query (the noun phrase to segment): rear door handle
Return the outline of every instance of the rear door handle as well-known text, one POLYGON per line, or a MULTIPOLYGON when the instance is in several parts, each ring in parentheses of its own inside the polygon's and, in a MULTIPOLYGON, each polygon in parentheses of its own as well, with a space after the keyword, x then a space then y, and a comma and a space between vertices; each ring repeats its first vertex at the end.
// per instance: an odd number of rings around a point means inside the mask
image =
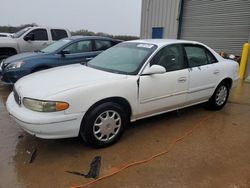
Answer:
POLYGON ((185 77, 180 77, 178 80, 178 82, 186 82, 187 78, 185 77))
POLYGON ((219 74, 220 71, 218 70, 216 70, 212 73, 216 75, 219 74))

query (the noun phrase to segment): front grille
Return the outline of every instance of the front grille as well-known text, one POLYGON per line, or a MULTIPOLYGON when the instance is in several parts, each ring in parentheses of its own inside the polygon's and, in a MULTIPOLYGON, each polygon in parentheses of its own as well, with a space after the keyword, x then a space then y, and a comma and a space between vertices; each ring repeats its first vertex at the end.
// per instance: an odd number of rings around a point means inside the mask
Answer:
POLYGON ((15 88, 13 88, 14 98, 17 104, 20 105, 21 105, 21 98, 17 92, 15 88))
POLYGON ((0 64, 0 68, 3 69, 4 67, 4 63, 5 59, 3 59, 0 64))

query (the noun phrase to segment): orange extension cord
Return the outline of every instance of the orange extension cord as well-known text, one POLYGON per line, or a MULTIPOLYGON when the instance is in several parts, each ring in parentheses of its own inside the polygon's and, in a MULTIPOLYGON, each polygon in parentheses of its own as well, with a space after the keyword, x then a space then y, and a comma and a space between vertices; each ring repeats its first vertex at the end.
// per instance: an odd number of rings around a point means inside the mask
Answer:
POLYGON ((122 167, 115 171, 103 176, 99 177, 99 178, 84 184, 83 185, 73 186, 70 188, 83 188, 91 185, 97 182, 115 175, 128 168, 134 166, 149 162, 156 158, 168 153, 177 145, 177 143, 182 141, 187 137, 192 134, 193 134, 193 132, 201 126, 203 122, 207 121, 209 118, 209 116, 207 116, 203 118, 198 122, 196 124, 193 128, 188 131, 183 135, 177 139, 173 141, 167 149, 150 157, 149 158, 137 161, 127 164, 126 164, 122 167))

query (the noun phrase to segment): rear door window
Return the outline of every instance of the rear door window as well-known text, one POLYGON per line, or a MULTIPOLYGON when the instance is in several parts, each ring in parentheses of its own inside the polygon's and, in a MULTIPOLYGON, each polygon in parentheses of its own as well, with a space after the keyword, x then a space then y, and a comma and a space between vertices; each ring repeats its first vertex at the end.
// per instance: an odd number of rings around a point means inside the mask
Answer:
POLYGON ((111 47, 112 46, 113 46, 112 42, 107 40, 95 40, 95 51, 102 51, 107 49, 111 47))
POLYGON ((188 61, 189 65, 189 67, 197 67, 201 66, 218 62, 216 58, 214 56, 209 50, 202 46, 198 45, 187 44, 189 45, 184 45, 184 47, 188 61))
POLYGON ((217 63, 218 61, 215 57, 210 51, 206 50, 207 58, 209 63, 217 63))
POLYGON ((189 65, 189 67, 196 67, 208 64, 210 62, 208 62, 206 53, 204 48, 200 46, 194 45, 186 45, 184 46, 186 53, 189 65))
POLYGON ((63 38, 67 38, 68 36, 66 31, 61 29, 51 29, 52 40, 55 41, 59 40, 63 38))
POLYGON ((92 50, 92 44, 91 40, 86 40, 82 41, 79 41, 74 43, 70 45, 63 50, 65 50, 69 51, 70 54, 81 53, 87 52, 91 52, 92 50))

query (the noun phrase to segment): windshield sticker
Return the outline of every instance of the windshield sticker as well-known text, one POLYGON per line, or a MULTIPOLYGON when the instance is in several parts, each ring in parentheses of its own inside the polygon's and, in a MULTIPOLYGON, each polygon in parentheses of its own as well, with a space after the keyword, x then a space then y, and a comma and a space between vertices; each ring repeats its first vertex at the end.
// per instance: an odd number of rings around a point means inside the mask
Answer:
POLYGON ((155 45, 147 44, 138 44, 137 47, 142 48, 148 48, 149 49, 153 47, 155 45))

